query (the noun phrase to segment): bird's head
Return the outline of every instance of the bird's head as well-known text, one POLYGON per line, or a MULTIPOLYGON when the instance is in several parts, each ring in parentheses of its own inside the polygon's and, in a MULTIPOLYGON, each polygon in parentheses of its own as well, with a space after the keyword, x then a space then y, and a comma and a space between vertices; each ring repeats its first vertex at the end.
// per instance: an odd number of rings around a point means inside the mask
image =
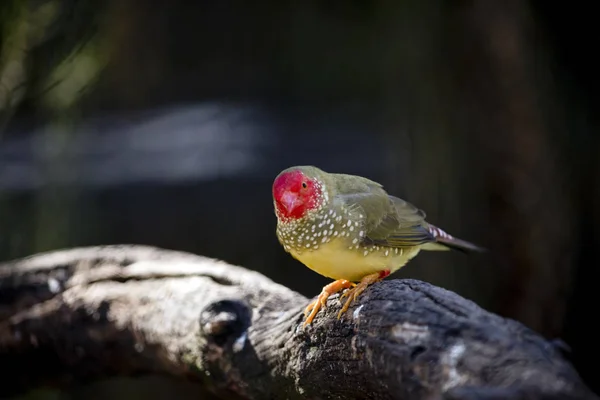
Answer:
POLYGON ((299 166, 289 168, 283 171, 275 178, 272 189, 273 198, 275 206, 275 213, 280 221, 291 221, 300 220, 304 218, 313 211, 317 211, 324 206, 328 199, 328 195, 324 184, 325 172, 315 167, 309 166, 299 166))

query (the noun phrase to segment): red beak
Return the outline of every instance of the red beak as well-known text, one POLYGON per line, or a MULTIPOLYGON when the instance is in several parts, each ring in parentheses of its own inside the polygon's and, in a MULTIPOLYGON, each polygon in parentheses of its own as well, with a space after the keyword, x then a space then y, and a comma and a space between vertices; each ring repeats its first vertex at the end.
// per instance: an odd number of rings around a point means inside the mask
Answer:
POLYGON ((288 214, 292 213, 294 209, 301 205, 301 201, 296 193, 295 193, 287 191, 281 196, 280 202, 286 210, 288 214))

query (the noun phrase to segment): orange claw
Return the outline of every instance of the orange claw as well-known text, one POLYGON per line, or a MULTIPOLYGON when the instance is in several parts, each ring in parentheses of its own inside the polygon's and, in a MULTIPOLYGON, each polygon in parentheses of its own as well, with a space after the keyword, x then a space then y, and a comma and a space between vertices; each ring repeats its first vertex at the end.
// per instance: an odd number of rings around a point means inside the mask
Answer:
POLYGON ((355 286, 355 284, 347 280, 341 279, 333 282, 323 287, 321 294, 305 308, 304 313, 306 319, 303 326, 310 324, 320 309, 326 307, 326 302, 329 296, 352 286, 355 286))
POLYGON ((380 272, 368 275, 363 277, 359 284, 345 292, 341 297, 342 298, 348 296, 348 298, 339 312, 337 316, 338 319, 347 311, 352 302, 356 300, 359 296, 369 285, 381 280, 386 277, 390 274, 390 270, 385 270, 380 272))

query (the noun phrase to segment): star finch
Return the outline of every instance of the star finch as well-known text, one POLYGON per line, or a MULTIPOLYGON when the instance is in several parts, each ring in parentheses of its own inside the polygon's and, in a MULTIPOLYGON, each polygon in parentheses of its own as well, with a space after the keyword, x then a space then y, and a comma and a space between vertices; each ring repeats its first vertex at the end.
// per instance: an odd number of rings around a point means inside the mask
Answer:
POLYGON ((349 289, 343 296, 349 297, 338 314, 338 319, 369 285, 382 279, 399 269, 422 250, 444 250, 481 251, 478 246, 456 238, 425 221, 425 213, 408 202, 388 194, 379 183, 359 176, 329 173, 313 166, 295 166, 282 171, 274 181, 272 190, 277 224, 276 234, 285 250, 312 270, 335 281, 324 287, 318 298, 307 306, 305 325, 311 323, 320 308, 324 307, 329 296, 342 290, 349 289))

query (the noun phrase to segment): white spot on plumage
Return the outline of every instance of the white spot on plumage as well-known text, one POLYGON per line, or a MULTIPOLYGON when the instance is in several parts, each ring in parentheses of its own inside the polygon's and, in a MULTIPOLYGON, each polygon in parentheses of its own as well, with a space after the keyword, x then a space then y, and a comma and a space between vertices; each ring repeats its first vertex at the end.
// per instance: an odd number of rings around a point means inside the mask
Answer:
POLYGON ((338 231, 334 231, 333 235, 336 236, 338 235, 338 231))
POLYGON ((385 256, 388 256, 389 255, 389 251, 387 248, 385 251, 385 256))
POLYGON ((325 230, 321 233, 325 236, 328 234, 328 230, 325 230))
POLYGON ((361 230, 359 233, 359 236, 362 237, 364 236, 364 231, 361 230))
POLYGON ((368 249, 367 251, 366 249, 363 253, 364 256, 367 256, 369 253, 368 249))
POLYGON ((356 244, 358 241, 357 237, 356 239, 355 237, 352 242, 352 243, 356 244))
POLYGON ((354 231, 354 227, 352 226, 350 226, 349 230, 352 231, 354 231))

